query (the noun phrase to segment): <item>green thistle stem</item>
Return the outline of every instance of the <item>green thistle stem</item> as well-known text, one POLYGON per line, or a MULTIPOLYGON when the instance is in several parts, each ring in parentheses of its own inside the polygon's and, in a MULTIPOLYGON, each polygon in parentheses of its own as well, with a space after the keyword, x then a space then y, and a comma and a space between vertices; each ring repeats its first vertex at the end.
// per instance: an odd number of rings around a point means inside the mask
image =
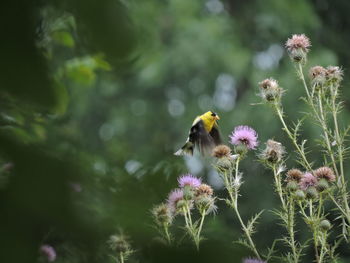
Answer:
POLYGON ((120 260, 120 263, 124 263, 124 256, 123 252, 120 252, 120 258, 119 256, 120 260))
POLYGON ((283 130, 287 133, 288 137, 290 138, 294 145, 301 158, 302 164, 306 169, 311 171, 312 169, 312 168, 307 159, 304 151, 297 142, 297 141, 295 137, 289 129, 284 120, 282 110, 281 112, 281 108, 278 104, 274 104, 277 114, 283 126, 283 130))

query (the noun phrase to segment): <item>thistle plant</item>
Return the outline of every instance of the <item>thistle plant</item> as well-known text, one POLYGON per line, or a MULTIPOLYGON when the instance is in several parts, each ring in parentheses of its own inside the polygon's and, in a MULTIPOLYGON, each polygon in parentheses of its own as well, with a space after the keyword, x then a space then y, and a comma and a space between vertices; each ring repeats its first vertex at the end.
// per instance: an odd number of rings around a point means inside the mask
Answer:
POLYGON ((201 179, 190 174, 186 174, 178 177, 178 183, 179 187, 171 191, 169 195, 166 203, 163 203, 153 208, 152 212, 155 222, 159 229, 161 234, 162 234, 170 245, 173 240, 170 230, 174 217, 183 217, 185 225, 182 227, 190 237, 197 249, 199 249, 200 241, 204 239, 201 234, 206 216, 210 214, 215 214, 217 209, 215 202, 216 197, 214 195, 213 189, 209 185, 202 183, 201 179), (200 216, 196 220, 196 215, 200 216))
POLYGON ((230 142, 234 147, 234 153, 232 156, 230 147, 224 145, 220 145, 213 149, 213 156, 217 158, 215 166, 216 169, 223 181, 229 197, 225 199, 226 203, 235 213, 238 219, 244 234, 244 239, 239 242, 248 247, 258 259, 262 259, 252 238, 255 231, 255 224, 262 212, 258 213, 250 220, 246 224, 243 220, 240 213, 238 204, 239 192, 242 182, 242 175, 239 170, 240 161, 244 159, 248 151, 256 148, 258 144, 257 138, 258 136, 256 132, 251 127, 245 126, 237 126, 230 136, 230 142))
POLYGON ((110 236, 108 241, 107 242, 109 246, 109 248, 113 251, 113 255, 109 255, 118 263, 124 263, 134 252, 131 246, 127 236, 126 237, 123 233, 119 233, 119 234, 112 235, 110 236))
POLYGON ((322 130, 321 145, 324 151, 321 157, 324 161, 324 166, 314 170, 314 163, 309 161, 307 154, 306 141, 300 137, 300 129, 303 121, 298 120, 294 127, 288 127, 282 104, 282 95, 284 91, 279 85, 277 81, 271 78, 264 80, 259 83, 260 96, 265 103, 271 106, 282 124, 282 129, 293 143, 297 156, 296 162, 300 165, 304 172, 297 169, 291 169, 286 173, 285 184, 283 184, 282 175, 284 169, 283 158, 284 148, 276 142, 269 140, 266 148, 260 156, 266 166, 271 169, 274 175, 274 184, 281 203, 281 209, 274 211, 282 219, 282 225, 286 227, 288 236, 281 238, 292 250, 283 258, 288 262, 299 262, 303 250, 308 244, 302 244, 295 240, 295 217, 300 214, 311 231, 316 262, 325 262, 329 260, 335 260, 335 249, 342 239, 337 240, 332 248, 329 239, 331 224, 326 218, 327 212, 324 205, 327 200, 331 200, 339 211, 343 226, 343 235, 346 239, 349 234, 349 211, 347 187, 344 175, 344 160, 347 149, 344 144, 347 130, 343 131, 339 130, 338 117, 341 107, 339 100, 339 88, 342 78, 341 68, 332 66, 325 68, 317 66, 310 69, 310 85, 307 84, 303 71, 307 61, 307 55, 311 46, 310 41, 305 35, 293 35, 286 43, 286 47, 305 91, 303 99, 310 108, 310 113, 306 115, 312 118, 322 130))

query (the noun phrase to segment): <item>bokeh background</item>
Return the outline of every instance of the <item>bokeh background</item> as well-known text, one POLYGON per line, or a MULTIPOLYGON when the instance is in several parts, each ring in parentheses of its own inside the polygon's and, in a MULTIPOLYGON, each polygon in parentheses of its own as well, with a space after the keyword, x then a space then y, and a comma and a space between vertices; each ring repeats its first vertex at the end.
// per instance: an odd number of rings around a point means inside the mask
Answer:
MULTIPOLYGON (((252 105, 259 102, 257 83, 267 77, 275 77, 286 91, 283 104, 291 123, 301 117, 306 108, 300 98, 304 92, 284 48, 285 41, 294 33, 305 33, 313 43, 306 68, 314 65, 341 65, 345 73, 342 99, 346 102, 342 117, 345 127, 350 119, 349 102, 350 28, 350 2, 346 0, 290 0, 241 1, 235 0, 157 0, 137 1, 131 0, 17 1, 3 0, 0 12, 2 35, 0 43, 0 152, 1 156, 0 187, 0 262, 38 262, 38 247, 42 244, 51 244, 57 251, 57 262, 113 262, 106 242, 109 236, 121 230, 128 236, 135 251, 129 262, 238 262, 252 254, 243 247, 232 242, 240 237, 240 227, 233 213, 220 202, 217 216, 209 218, 204 228, 205 240, 199 253, 185 237, 182 243, 169 248, 159 241, 157 230, 153 229, 150 209, 165 199, 169 191, 176 186, 176 179, 179 174, 190 171, 214 187, 219 198, 225 196, 221 183, 208 161, 199 156, 182 159, 172 154, 184 142, 194 116, 213 109, 221 116, 220 127, 225 142, 235 125, 249 125, 257 130, 261 144, 270 138, 283 142, 291 156, 287 161, 288 168, 297 167, 293 157, 293 147, 287 139, 271 109, 263 105, 252 105)), ((264 210, 254 238, 260 250, 266 249, 285 232, 276 217, 269 211, 279 205, 273 191, 271 174, 256 161, 256 153, 251 153, 242 164, 244 179, 240 202, 242 215, 246 221, 259 210, 264 210)), ((323 163, 317 143, 321 131, 307 118, 302 134, 313 152, 308 155, 317 164, 323 163)), ((337 250, 341 254, 339 262, 350 262, 350 249, 344 244, 337 250)), ((298 236, 301 240, 309 239, 309 233, 300 221, 298 236)), ((312 248, 306 252, 303 262, 312 262, 312 248)), ((181 238, 181 230, 175 227, 173 232, 181 238)), ((336 224, 336 216, 330 212, 329 218, 336 224)), ((278 244, 279 253, 285 253, 285 248, 278 244)))

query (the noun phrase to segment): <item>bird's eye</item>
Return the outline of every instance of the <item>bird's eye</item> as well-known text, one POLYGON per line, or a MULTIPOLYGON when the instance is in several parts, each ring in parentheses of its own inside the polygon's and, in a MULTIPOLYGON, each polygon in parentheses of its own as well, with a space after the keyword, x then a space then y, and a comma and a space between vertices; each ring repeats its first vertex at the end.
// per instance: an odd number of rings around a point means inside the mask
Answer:
POLYGON ((215 117, 216 115, 216 113, 212 112, 211 116, 215 117))

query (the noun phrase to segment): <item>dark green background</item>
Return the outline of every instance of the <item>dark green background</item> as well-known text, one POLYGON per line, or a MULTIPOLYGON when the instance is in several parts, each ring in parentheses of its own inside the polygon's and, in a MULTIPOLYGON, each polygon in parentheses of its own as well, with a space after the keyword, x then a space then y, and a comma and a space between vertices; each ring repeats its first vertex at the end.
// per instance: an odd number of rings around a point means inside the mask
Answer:
MULTIPOLYGON (((240 227, 232 212, 219 202, 218 216, 208 218, 203 231, 206 238, 199 253, 187 239, 177 246, 167 248, 157 238, 149 211, 153 205, 163 201, 170 190, 176 186, 176 178, 181 173, 191 171, 216 187, 216 194, 222 199, 225 195, 210 166, 199 156, 186 160, 173 156, 173 152, 183 143, 194 117, 208 110, 215 110, 221 116, 220 125, 224 141, 236 125, 250 125, 258 132, 260 143, 272 138, 283 143, 291 155, 287 162, 289 168, 296 166, 292 148, 271 109, 264 105, 251 105, 259 102, 257 83, 267 77, 275 77, 286 91, 283 101, 286 113, 295 122, 307 108, 300 99, 303 89, 283 46, 288 37, 295 33, 304 33, 310 37, 312 45, 307 68, 313 65, 341 65, 345 73, 342 98, 345 102, 342 118, 345 127, 349 121, 348 72, 350 57, 349 0, 283 1, 279 0, 251 1, 217 0, 167 0, 121 1, 113 0, 21 1, 17 2, 4 0, 0 12, 0 22, 2 30, 0 45, 0 152, 1 156, 0 225, 0 262, 37 262, 39 244, 48 243, 55 247, 58 255, 57 262, 112 262, 106 243, 108 236, 122 229, 129 236, 135 252, 129 262, 241 262, 242 258, 251 255, 246 249, 232 242, 240 237, 240 227), (72 183, 80 183, 82 192, 75 192, 68 186, 72 183)), ((244 175, 240 204, 242 215, 245 220, 261 210, 265 209, 254 237, 260 250, 264 250, 285 232, 270 210, 278 206, 278 201, 273 192, 272 175, 256 161, 256 153, 252 152, 242 164, 244 175)), ((308 156, 320 166, 323 160, 316 143, 321 131, 308 119, 302 133, 313 153, 308 156)), ((350 260, 348 245, 344 244, 338 250, 344 263, 350 260)), ((305 240, 310 236, 300 220, 298 238, 305 240)), ((312 248, 306 252, 303 262, 312 262, 312 248)), ((180 240, 179 219, 173 229, 180 240)), ((278 245, 279 253, 285 252, 284 248, 278 245)), ((329 220, 335 220, 335 215, 331 213, 329 220)))

